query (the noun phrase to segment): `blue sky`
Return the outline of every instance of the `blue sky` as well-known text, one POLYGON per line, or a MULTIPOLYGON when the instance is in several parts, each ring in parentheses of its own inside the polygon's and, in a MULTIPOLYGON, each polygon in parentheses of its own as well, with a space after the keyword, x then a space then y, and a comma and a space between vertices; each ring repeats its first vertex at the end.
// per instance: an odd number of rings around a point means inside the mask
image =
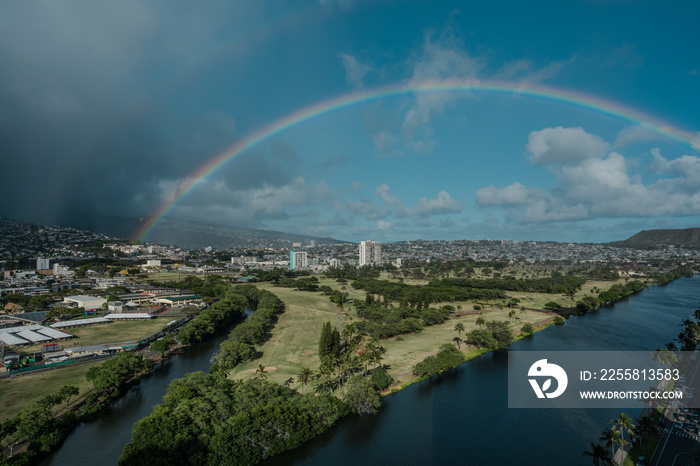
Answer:
POLYGON ((623 239, 643 229, 700 227, 700 48, 700 5, 693 1, 610 1, 460 2, 331 0, 203 2, 133 0, 100 2, 3 2, 0 6, 0 182, 11 200, 0 205, 0 216, 60 223, 76 215, 148 215, 174 196, 191 175, 225 148, 295 111, 357 91, 442 80, 507 81, 519 86, 542 86, 580 94, 628 108, 685 133, 695 144, 682 144, 603 113, 542 99, 476 92, 410 93, 362 103, 330 112, 292 127, 235 158, 200 182, 170 213, 178 218, 279 230, 350 240, 497 239, 599 242, 623 239))

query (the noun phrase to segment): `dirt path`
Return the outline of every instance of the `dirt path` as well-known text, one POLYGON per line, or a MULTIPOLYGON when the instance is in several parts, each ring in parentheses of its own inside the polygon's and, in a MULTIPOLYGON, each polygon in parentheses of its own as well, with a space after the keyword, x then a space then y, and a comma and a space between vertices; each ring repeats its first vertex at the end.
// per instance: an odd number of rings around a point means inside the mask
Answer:
POLYGON ((343 330, 344 316, 343 314, 339 312, 336 306, 336 304, 331 302, 333 309, 337 316, 339 321, 338 326, 339 333, 342 335, 343 330))

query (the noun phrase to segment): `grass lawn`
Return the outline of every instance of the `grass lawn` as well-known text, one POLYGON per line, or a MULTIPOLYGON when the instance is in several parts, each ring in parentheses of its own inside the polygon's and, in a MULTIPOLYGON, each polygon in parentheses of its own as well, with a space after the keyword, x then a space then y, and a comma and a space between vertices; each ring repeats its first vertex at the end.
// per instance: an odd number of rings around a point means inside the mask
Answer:
POLYGON ((0 379, 0 422, 14 417, 24 408, 30 404, 50 394, 55 394, 65 385, 77 386, 81 391, 78 396, 71 398, 71 405, 77 400, 84 396, 92 386, 84 377, 89 368, 105 360, 78 365, 69 365, 47 371, 23 374, 13 378, 0 379))
MULTIPOLYGON (((322 325, 329 320, 335 327, 339 322, 328 297, 320 293, 305 292, 287 288, 274 287, 268 284, 256 284, 274 293, 286 303, 286 310, 279 320, 272 332, 272 338, 258 349, 263 352, 263 357, 257 360, 239 365, 229 375, 233 378, 253 378, 258 365, 262 364, 266 369, 268 379, 282 383, 291 377, 295 378, 303 366, 317 371, 319 365, 318 352, 318 343, 322 325)), ((473 311, 459 317, 455 317, 442 324, 425 328, 421 333, 404 335, 399 339, 382 340, 381 344, 387 349, 384 362, 391 365, 390 374, 404 381, 410 377, 411 367, 427 356, 435 354, 442 343, 455 344, 451 341, 457 334, 454 330, 455 323, 462 322, 468 332, 477 327, 475 321, 480 315, 487 320, 507 320, 509 309, 488 308, 481 313, 473 311)), ((528 311, 521 315, 517 309, 520 320, 514 320, 512 325, 514 333, 518 334, 523 324, 527 322, 537 326, 551 320, 552 316, 546 314, 528 311)), ((321 285, 326 284, 338 290, 340 285, 333 280, 321 279, 321 285)), ((345 309, 345 324, 355 319, 353 311, 345 309)), ((472 310, 471 303, 450 303, 455 306, 463 305, 462 312, 472 310)), ((475 349, 462 344, 462 350, 467 354, 475 349)), ((357 295, 350 294, 351 298, 364 298, 364 292, 360 290, 357 295)), ((295 382, 292 387, 301 388, 295 382)))
MULTIPOLYGON (((386 340, 382 340, 382 345, 387 350, 383 362, 391 366, 390 374, 403 382, 412 377, 411 372, 411 367, 428 356, 436 354, 440 346, 445 343, 456 344, 451 340, 458 335, 454 328, 457 323, 463 323, 466 332, 462 332, 462 339, 466 333, 477 328, 476 319, 481 316, 486 320, 508 321, 507 316, 511 309, 504 308, 503 310, 489 308, 480 314, 476 313, 450 319, 442 324, 427 327, 418 333, 403 335, 386 340)), ((527 311, 522 316, 518 310, 518 317, 522 320, 513 320, 511 324, 514 335, 520 333, 520 328, 526 323, 531 323, 535 328, 549 321, 554 317, 547 314, 527 311)), ((461 348, 465 354, 477 349, 462 343, 461 348)))
MULTIPOLYGON (((231 372, 230 377, 246 379, 255 377, 255 369, 261 364, 266 367, 267 375, 270 380, 281 383, 292 377, 296 377, 302 367, 308 367, 316 371, 319 365, 318 352, 318 344, 323 324, 330 321, 333 326, 338 326, 338 319, 332 305, 327 297, 321 293, 303 292, 290 288, 273 287, 269 284, 255 284, 261 288, 266 289, 276 294, 286 304, 286 310, 280 317, 272 333, 272 338, 257 349, 263 352, 262 358, 239 365, 231 372)), ((292 386, 299 388, 298 383, 292 386)))
MULTIPOLYGON (((150 320, 116 322, 65 329, 66 332, 74 336, 75 338, 59 342, 62 348, 67 348, 73 346, 85 346, 108 343, 115 343, 129 341, 137 341, 154 333, 164 328, 171 319, 167 318, 155 318, 150 320)), ((29 354, 41 351, 41 345, 34 345, 19 350, 20 353, 29 354)))

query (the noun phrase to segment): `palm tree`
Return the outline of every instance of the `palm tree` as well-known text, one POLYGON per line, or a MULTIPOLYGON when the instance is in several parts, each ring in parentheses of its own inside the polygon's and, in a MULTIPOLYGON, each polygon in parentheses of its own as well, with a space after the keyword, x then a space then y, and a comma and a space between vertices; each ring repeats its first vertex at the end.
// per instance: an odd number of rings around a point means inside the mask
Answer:
POLYGON ((311 380, 313 373, 310 368, 304 367, 303 366, 300 372, 297 377, 298 382, 303 384, 304 386, 304 392, 306 395, 307 391, 307 386, 309 381, 311 380))
POLYGON ((583 456, 588 456, 592 457, 593 464, 596 466, 606 466, 612 464, 612 461, 606 450, 603 446, 595 444, 592 442, 590 442, 591 446, 590 450, 583 451, 583 456))
POLYGON ((610 423, 615 425, 619 430, 621 435, 621 439, 624 443, 624 433, 625 429, 631 434, 633 434, 635 426, 632 422, 632 420, 629 416, 624 413, 621 413, 618 418, 610 421, 610 423))
POLYGON ((515 310, 511 310, 508 314, 508 320, 510 321, 514 318, 516 317, 516 312, 515 310))
POLYGON ((614 449, 615 445, 619 442, 620 438, 620 432, 614 427, 610 428, 610 427, 604 430, 599 438, 600 441, 605 441, 605 446, 611 448, 611 456, 614 456, 614 449))
POLYGON ((643 416, 637 419, 637 425, 636 432, 640 439, 641 446, 644 444, 644 438, 655 437, 659 434, 656 429, 654 420, 649 416, 643 416))
POLYGON ((459 349, 461 350, 461 338, 457 337, 455 337, 454 336, 453 341, 455 341, 459 349))
POLYGON ((485 319, 482 317, 478 317, 475 322, 479 327, 483 327, 481 326, 485 325, 485 319))
POLYGON ((260 363, 258 369, 256 369, 256 378, 263 379, 267 379, 267 376, 265 372, 265 367, 261 364, 260 363))
POLYGON ((650 358, 652 362, 655 362, 659 364, 659 366, 666 365, 674 366, 678 363, 678 359, 676 355, 671 351, 667 349, 657 349, 650 358))
POLYGON ((461 337, 461 332, 465 330, 465 328, 463 324, 462 323, 458 323, 454 326, 454 330, 458 332, 458 337, 462 338, 461 337))

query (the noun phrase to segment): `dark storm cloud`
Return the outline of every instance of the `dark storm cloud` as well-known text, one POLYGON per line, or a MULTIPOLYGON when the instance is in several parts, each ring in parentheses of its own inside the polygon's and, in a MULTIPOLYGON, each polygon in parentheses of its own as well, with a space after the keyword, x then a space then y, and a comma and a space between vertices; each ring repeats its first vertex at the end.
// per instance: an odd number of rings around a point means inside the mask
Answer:
MULTIPOLYGON (((13 201, 0 203, 0 216, 59 222, 68 215, 97 213, 113 215, 149 214, 162 200, 162 182, 182 180, 236 140, 236 120, 211 101, 198 102, 195 110, 181 100, 191 92, 186 79, 175 87, 167 76, 176 75, 193 57, 210 48, 222 31, 237 28, 236 17, 224 14, 212 15, 192 4, 175 2, 36 2, 2 2, 0 11, 0 184, 13 201)), ((294 156, 288 148, 271 149, 261 157, 242 157, 222 170, 221 176, 238 189, 268 185, 278 186, 293 179, 294 156)), ((237 5, 240 11, 251 5, 237 5)))

